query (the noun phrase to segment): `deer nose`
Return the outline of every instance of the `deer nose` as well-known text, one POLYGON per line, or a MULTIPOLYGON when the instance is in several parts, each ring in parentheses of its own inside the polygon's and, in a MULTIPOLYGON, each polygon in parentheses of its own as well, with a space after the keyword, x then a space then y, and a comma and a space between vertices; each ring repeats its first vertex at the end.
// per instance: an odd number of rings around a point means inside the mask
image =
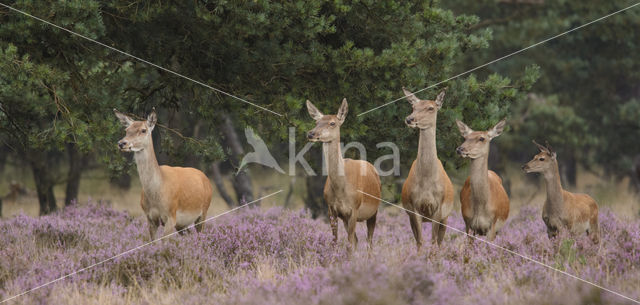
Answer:
POLYGON ((120 149, 124 148, 127 143, 127 142, 122 140, 118 142, 118 146, 120 149))
POLYGON ((414 118, 412 117, 407 117, 405 121, 407 125, 408 124, 412 124, 410 123, 414 121, 414 118))
POLYGON ((314 137, 314 133, 315 132, 311 131, 309 132, 308 133, 308 139, 312 139, 314 137))
POLYGON ((456 151, 458 154, 462 154, 463 150, 462 147, 457 147, 456 151))
POLYGON ((525 164, 521 166, 522 170, 525 170, 527 167, 527 165, 525 164))

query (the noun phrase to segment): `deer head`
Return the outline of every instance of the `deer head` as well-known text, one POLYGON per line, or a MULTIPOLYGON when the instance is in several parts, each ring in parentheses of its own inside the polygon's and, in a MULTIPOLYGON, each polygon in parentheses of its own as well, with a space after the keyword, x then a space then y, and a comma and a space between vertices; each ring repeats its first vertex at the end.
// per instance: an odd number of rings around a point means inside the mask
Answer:
POLYGON ((151 133, 157 121, 157 116, 154 108, 148 116, 146 121, 136 121, 125 114, 118 111, 119 110, 114 109, 115 114, 125 128, 126 132, 125 137, 118 141, 118 146, 121 151, 130 152, 136 152, 141 151, 153 144, 151 138, 151 133))
POLYGON ((446 88, 439 93, 435 101, 433 100, 423 100, 419 99, 412 93, 403 87, 403 91, 407 99, 412 104, 413 112, 406 118, 405 122, 409 127, 423 129, 434 128, 436 125, 437 111, 441 108, 445 94, 446 88))
POLYGON ((538 148, 540 152, 534 156, 532 160, 521 167, 527 173, 535 173, 544 172, 551 169, 555 166, 556 160, 556 154, 551 147, 547 141, 546 146, 538 144, 534 139, 533 142, 538 148))
POLYGON ((312 118, 316 121, 316 125, 307 135, 309 141, 316 142, 318 141, 323 142, 330 142, 340 139, 340 127, 343 123, 346 117, 348 110, 348 105, 345 97, 336 115, 323 115, 308 99, 306 102, 307 109, 312 118))
POLYGON ((459 155, 466 158, 476 159, 488 155, 490 141, 502 133, 506 124, 506 120, 504 118, 492 128, 486 131, 474 131, 461 121, 457 120, 456 121, 461 134, 465 140, 456 150, 459 155))

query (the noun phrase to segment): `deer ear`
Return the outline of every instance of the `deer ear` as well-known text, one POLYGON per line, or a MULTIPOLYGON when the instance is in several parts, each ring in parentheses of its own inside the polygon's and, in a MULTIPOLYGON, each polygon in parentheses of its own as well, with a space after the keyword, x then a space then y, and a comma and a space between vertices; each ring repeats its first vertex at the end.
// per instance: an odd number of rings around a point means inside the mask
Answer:
POLYGON ((155 106, 152 110, 152 112, 148 115, 146 125, 147 123, 147 127, 152 131, 155 126, 157 121, 157 117, 155 109, 155 106))
POLYGON ((409 91, 404 87, 402 87, 403 93, 404 93, 407 100, 412 104, 416 103, 420 101, 413 93, 409 91))
POLYGON ((340 124, 342 124, 346 118, 348 111, 348 104, 346 98, 343 98, 341 105, 336 116, 337 118, 340 122, 340 124))
POLYGON ((307 108, 310 115, 316 121, 321 119, 324 115, 308 100, 307 99, 306 104, 307 108))
POLYGON ((443 102, 446 92, 447 88, 444 88, 438 95, 435 101, 439 110, 442 106, 443 102))
POLYGON ((531 141, 538 147, 538 149, 542 152, 547 152, 547 153, 549 152, 547 148, 544 146, 538 143, 534 140, 531 141))
POLYGON ((134 121, 130 117, 125 114, 120 112, 116 109, 114 108, 113 110, 116 116, 125 128, 130 126, 134 121))
POLYGON ((456 120, 456 123, 462 136, 465 137, 473 132, 473 130, 466 125, 466 124, 459 120, 456 120))
POLYGON ((506 119, 504 119, 499 122, 491 129, 488 132, 489 137, 493 139, 494 138, 498 136, 503 132, 504 128, 506 125, 506 119))
POLYGON ((547 140, 546 142, 545 141, 546 145, 547 152, 551 157, 555 159, 557 155, 556 154, 556 153, 551 146, 547 140))

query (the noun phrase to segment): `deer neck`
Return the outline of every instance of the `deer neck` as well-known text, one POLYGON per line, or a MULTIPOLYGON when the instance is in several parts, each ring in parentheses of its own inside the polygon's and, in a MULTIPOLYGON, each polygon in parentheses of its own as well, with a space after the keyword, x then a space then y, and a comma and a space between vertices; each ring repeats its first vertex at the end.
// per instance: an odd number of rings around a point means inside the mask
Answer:
POLYGON ((471 197, 473 198, 474 206, 481 205, 487 205, 489 198, 489 192, 488 169, 488 151, 487 154, 481 157, 472 160, 470 167, 470 181, 471 197))
POLYGON ((547 196, 547 201, 546 203, 552 211, 557 211, 561 210, 564 204, 563 197, 563 191, 557 162, 555 162, 551 169, 544 172, 543 174, 546 186, 547 196))
POLYGON ((436 180, 438 176, 439 170, 436 143, 436 132, 435 128, 430 128, 426 129, 420 129, 420 133, 416 165, 417 177, 428 180, 436 180))
POLYGON ((153 143, 151 137, 149 137, 149 142, 146 148, 140 151, 134 152, 134 158, 143 190, 146 194, 158 192, 161 188, 162 184, 162 177, 153 146, 153 143))
POLYGON ((323 143, 323 151, 325 159, 327 162, 327 173, 331 183, 331 187, 335 190, 340 190, 344 188, 346 184, 346 180, 344 168, 344 159, 343 159, 340 147, 340 141, 338 137, 338 140, 323 143))

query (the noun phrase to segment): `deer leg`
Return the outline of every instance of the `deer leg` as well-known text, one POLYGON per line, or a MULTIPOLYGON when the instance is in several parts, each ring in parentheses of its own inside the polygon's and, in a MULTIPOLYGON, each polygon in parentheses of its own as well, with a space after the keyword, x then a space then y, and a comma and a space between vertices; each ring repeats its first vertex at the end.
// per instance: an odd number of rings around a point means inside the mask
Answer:
POLYGON ((159 220, 153 220, 150 218, 148 218, 148 227, 150 235, 150 238, 152 241, 155 240, 155 235, 157 231, 159 224, 159 220))
POLYGON ((187 229, 185 230, 186 227, 179 226, 175 226, 176 230, 181 236, 187 234, 189 230, 187 229))
POLYGON ((367 230, 368 228, 367 235, 367 240, 369 247, 370 250, 373 247, 372 240, 375 228, 377 215, 377 211, 372 217, 367 220, 367 230))
POLYGON ((597 214, 596 217, 592 217, 590 221, 590 227, 588 231, 587 229, 587 233, 591 239, 594 244, 598 244, 599 242, 599 234, 600 236, 597 214))
POLYGON ((198 233, 202 232, 202 231, 204 227, 203 216, 200 216, 195 220, 194 225, 195 223, 195 228, 198 233))
POLYGON ((416 240, 417 250, 420 251, 422 245, 422 241, 421 222, 418 218, 418 215, 408 212, 411 227, 415 240, 416 240))
POLYGON ((171 216, 171 214, 167 219, 166 223, 164 225, 164 231, 163 236, 166 236, 172 233, 173 230, 176 229, 176 221, 175 216, 171 216))
POLYGON ((468 244, 472 244, 474 240, 475 232, 469 226, 465 224, 466 230, 465 230, 467 234, 468 238, 468 244))
MULTIPOLYGON (((349 224, 350 218, 346 218, 342 220, 344 221, 343 222, 345 227, 345 231, 347 232, 347 236, 349 237, 349 224)), ((357 247, 358 240, 357 235, 355 233, 355 228, 354 231, 354 237, 353 237, 356 245, 357 247)))
POLYGON ((357 215, 355 211, 353 211, 348 219, 344 218, 345 229, 346 229, 349 243, 349 247, 348 249, 350 255, 355 248, 356 250, 357 244, 357 238, 355 230, 355 226, 357 221, 357 215))
POLYGON ((487 238, 491 241, 493 241, 495 239, 496 235, 496 221, 494 221, 491 226, 487 235, 487 238))
POLYGON ((330 208, 328 210, 329 220, 331 228, 334 238, 333 243, 336 244, 338 240, 338 219, 336 214, 334 210, 330 208))
POLYGON ((432 241, 433 243, 437 243, 438 247, 442 242, 447 228, 446 226, 447 222, 447 218, 446 218, 439 220, 439 223, 432 223, 433 232, 432 233, 432 241))

